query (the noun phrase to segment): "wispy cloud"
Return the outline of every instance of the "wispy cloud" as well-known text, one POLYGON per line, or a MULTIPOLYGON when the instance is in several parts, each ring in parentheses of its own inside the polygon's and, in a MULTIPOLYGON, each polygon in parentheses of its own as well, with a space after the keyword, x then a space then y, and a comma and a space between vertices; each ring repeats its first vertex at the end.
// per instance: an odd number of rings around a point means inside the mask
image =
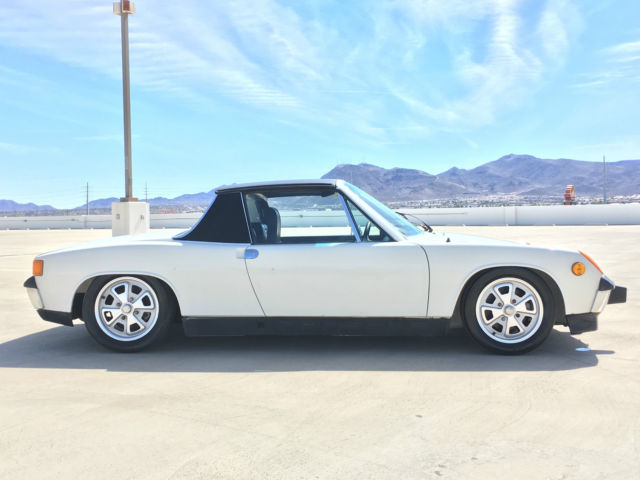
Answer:
POLYGON ((582 17, 574 4, 565 0, 549 0, 543 10, 536 31, 537 37, 540 41, 547 57, 559 63, 563 63, 566 58, 573 39, 581 32, 584 27, 582 17))
MULTIPOLYGON (((445 30, 454 69, 448 79, 450 83, 463 86, 455 94, 443 95, 429 102, 419 95, 420 90, 414 87, 412 92, 395 89, 394 95, 414 111, 436 122, 444 128, 477 126, 492 123, 501 112, 516 105, 539 88, 543 75, 560 65, 566 57, 572 39, 578 34, 581 22, 578 11, 567 1, 548 1, 541 14, 533 38, 528 32, 522 18, 519 2, 508 0, 477 2, 452 1, 442 2, 424 0, 420 2, 402 2, 403 7, 409 18, 428 29, 445 30), (478 38, 477 28, 483 25, 487 27, 484 38, 478 38)), ((430 79, 424 78, 423 84, 428 85, 430 79)), ((429 41, 424 54, 429 53, 429 41)))
POLYGON ((0 152, 8 153, 14 155, 27 155, 33 153, 48 153, 59 152, 59 149, 55 147, 36 147, 28 145, 12 143, 0 141, 0 152))
POLYGON ((637 85, 640 81, 640 41, 631 41, 613 45, 602 49, 598 52, 599 56, 604 59, 605 67, 596 72, 584 74, 585 81, 574 83, 573 87, 578 90, 587 90, 592 91, 601 90, 604 88, 618 88, 626 84, 637 85))
POLYGON ((12 87, 28 85, 32 85, 36 88, 42 88, 49 83, 44 78, 0 65, 0 85, 7 87, 12 87))
POLYGON ((640 59, 640 40, 638 41, 628 42, 614 45, 603 50, 603 51, 612 61, 625 63, 630 62, 634 62, 640 59))
POLYGON ((630 159, 637 159, 640 148, 640 136, 636 135, 617 135, 609 141, 589 143, 572 146, 567 153, 568 158, 585 158, 595 160, 601 160, 605 154, 607 161, 614 161, 630 159))
MULTIPOLYGON (((517 105, 541 87, 544 75, 561 65, 579 28, 579 13, 569 0, 550 0, 537 10, 534 29, 523 21, 524 7, 517 0, 403 0, 341 5, 340 16, 319 16, 310 5, 287 6, 274 0, 245 0, 217 2, 157 0, 138 4, 138 13, 130 19, 132 82, 139 87, 201 105, 220 95, 251 106, 276 112, 280 121, 298 122, 312 128, 314 124, 339 124, 347 131, 384 142, 400 141, 408 136, 427 136, 437 130, 461 130, 491 123, 504 111, 517 105)), ((98 71, 115 79, 120 78, 120 48, 118 18, 112 15, 110 5, 82 0, 68 0, 63 8, 54 8, 40 0, 27 0, 0 4, 0 44, 20 47, 81 68, 98 71)))
MULTIPOLYGON (((202 20, 203 12, 197 10, 195 3, 185 0, 177 9, 175 2, 159 0, 152 5, 144 4, 138 6, 140 13, 130 19, 131 66, 133 83, 149 89, 197 100, 207 97, 207 92, 212 86, 240 100, 265 106, 291 107, 300 103, 268 77, 268 69, 257 64, 227 38, 213 29, 220 25, 202 20)), ((80 0, 67 0, 64 9, 52 8, 44 1, 26 0, 19 3, 3 3, 0 7, 0 42, 34 50, 63 62, 100 71, 115 78, 120 77, 120 62, 119 19, 112 15, 110 6, 88 4, 80 0)), ((286 67, 298 73, 305 71, 301 53, 276 35, 277 30, 269 27, 268 19, 260 18, 260 11, 273 11, 273 15, 279 14, 274 5, 272 9, 264 0, 242 5, 249 14, 239 15, 239 4, 220 3, 215 6, 222 11, 208 11, 206 16, 221 22, 220 17, 225 17, 233 21, 230 27, 245 36, 251 36, 251 28, 274 32, 270 34, 272 55, 286 67)), ((287 33, 295 40, 295 34, 302 35, 295 25, 287 33)), ((284 11, 279 25, 289 25, 284 11)))

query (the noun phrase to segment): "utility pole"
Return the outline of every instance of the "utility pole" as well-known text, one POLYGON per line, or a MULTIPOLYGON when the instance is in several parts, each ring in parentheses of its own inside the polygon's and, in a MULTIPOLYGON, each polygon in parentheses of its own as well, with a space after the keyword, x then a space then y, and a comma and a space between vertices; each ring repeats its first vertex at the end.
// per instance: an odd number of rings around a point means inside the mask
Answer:
POLYGON ((89 184, 87 181, 86 186, 86 214, 88 217, 89 213, 89 184))
POLYGON ((606 160, 604 154, 603 157, 603 203, 607 205, 607 181, 606 164, 606 160))

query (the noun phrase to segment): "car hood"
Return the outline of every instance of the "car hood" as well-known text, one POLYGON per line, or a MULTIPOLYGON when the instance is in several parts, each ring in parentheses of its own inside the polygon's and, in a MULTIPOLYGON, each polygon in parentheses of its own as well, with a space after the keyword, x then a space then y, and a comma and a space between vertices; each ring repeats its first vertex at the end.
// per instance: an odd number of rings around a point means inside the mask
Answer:
POLYGON ((171 241, 175 236, 183 231, 179 229, 167 229, 165 230, 135 235, 124 235, 115 237, 111 237, 74 244, 55 250, 47 252, 38 257, 48 255, 100 248, 129 245, 138 245, 150 243, 161 243, 171 241))
POLYGON ((441 232, 435 232, 431 233, 426 233, 410 237, 409 240, 422 245, 427 245, 444 243, 448 243, 460 245, 497 246, 506 245, 511 246, 526 245, 526 243, 509 240, 497 239, 471 235, 441 232))

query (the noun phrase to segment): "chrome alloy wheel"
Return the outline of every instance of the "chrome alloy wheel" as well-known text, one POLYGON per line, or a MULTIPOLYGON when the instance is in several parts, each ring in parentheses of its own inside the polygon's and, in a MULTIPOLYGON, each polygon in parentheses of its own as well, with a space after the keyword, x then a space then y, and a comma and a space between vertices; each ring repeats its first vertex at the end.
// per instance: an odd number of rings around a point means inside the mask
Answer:
POLYGON ((141 279, 133 277, 119 277, 107 283, 98 293, 95 303, 95 316, 99 326, 105 334, 119 341, 133 341, 141 338, 150 332, 158 319, 159 303, 156 294, 151 286, 141 279))
POLYGON ((536 289, 530 283, 518 278, 500 278, 486 285, 478 297, 476 304, 476 318, 480 327, 488 336, 501 343, 516 343, 524 341, 534 335, 541 325, 544 313, 542 299, 536 289))

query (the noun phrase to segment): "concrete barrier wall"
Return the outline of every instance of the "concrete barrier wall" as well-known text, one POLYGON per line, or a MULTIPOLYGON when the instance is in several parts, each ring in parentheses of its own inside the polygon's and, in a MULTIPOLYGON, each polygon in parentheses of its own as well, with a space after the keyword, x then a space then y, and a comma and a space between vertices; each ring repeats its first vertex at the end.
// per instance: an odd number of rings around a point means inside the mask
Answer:
MULTIPOLYGON (((39 216, 17 217, 0 217, 0 230, 5 229, 89 229, 93 228, 102 229, 111 229, 111 215, 78 215, 76 216, 39 216)), ((190 213, 186 214, 151 214, 151 228, 189 228, 202 216, 198 213, 190 213)))
MULTIPOLYGON (((460 225, 586 225, 640 225, 640 204, 606 204, 608 205, 540 206, 518 206, 496 207, 408 209, 399 210, 418 217, 433 226, 460 225)), ((39 216, 17 217, 0 217, 0 230, 7 229, 74 229, 111 228, 111 215, 79 215, 77 216, 39 216)), ((183 214, 151 214, 151 228, 190 228, 200 217, 201 213, 187 213, 183 214)))
POLYGON ((400 209, 399 211, 415 215, 431 225, 472 225, 476 226, 487 225, 602 225, 606 224, 615 225, 640 224, 640 204, 608 204, 606 205, 578 205, 566 206, 562 205, 544 206, 516 206, 494 207, 456 208, 413 209, 400 209))
POLYGON ((103 228, 111 228, 111 215, 78 215, 76 216, 36 216, 14 217, 0 217, 0 229, 80 229, 103 228))
POLYGON ((201 217, 203 213, 184 213, 182 214, 151 214, 150 224, 151 228, 182 228, 187 229, 194 225, 201 217))

